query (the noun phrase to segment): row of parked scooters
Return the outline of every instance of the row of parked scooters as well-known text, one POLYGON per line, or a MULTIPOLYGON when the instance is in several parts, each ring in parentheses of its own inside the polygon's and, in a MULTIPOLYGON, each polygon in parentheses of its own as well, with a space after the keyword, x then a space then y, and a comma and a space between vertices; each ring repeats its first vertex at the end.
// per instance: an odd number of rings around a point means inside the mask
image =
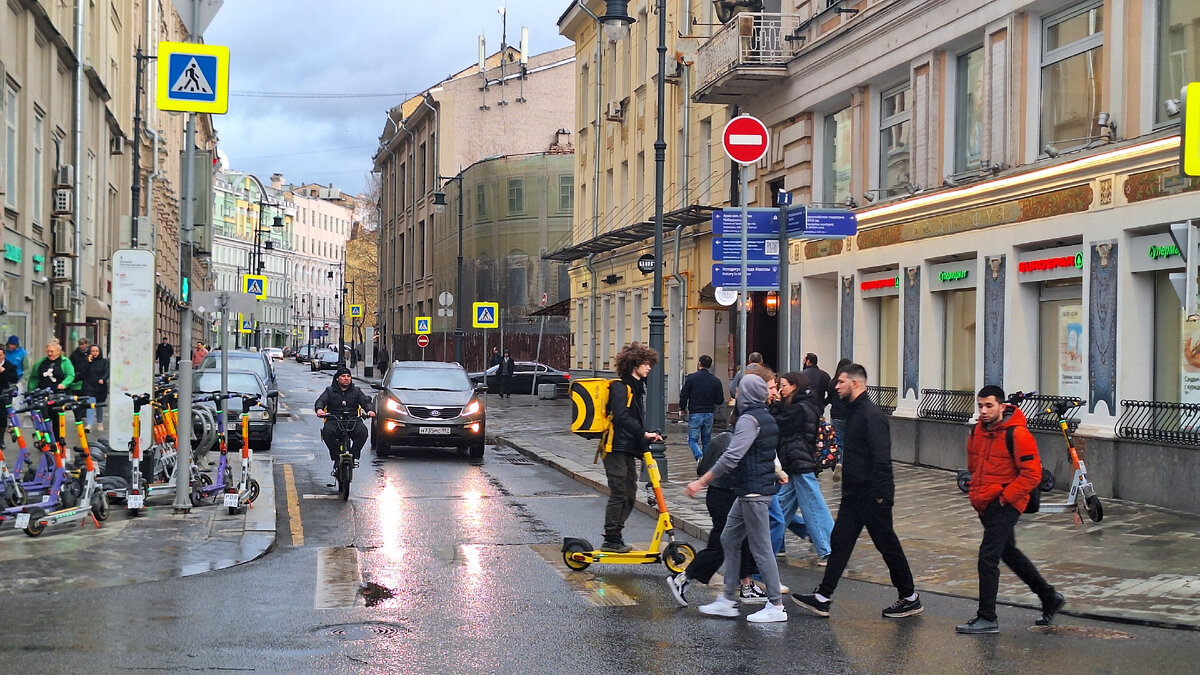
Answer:
MULTIPOLYGON (((127 455, 111 454, 103 441, 90 443, 84 422, 87 409, 97 405, 93 399, 50 390, 34 390, 21 395, 15 388, 0 394, 5 399, 9 434, 18 451, 11 468, 0 447, 0 528, 10 527, 36 538, 50 525, 90 520, 97 527, 110 516, 110 500, 122 501, 130 516, 140 515, 152 498, 176 495, 175 471, 178 464, 178 390, 167 378, 158 380, 153 393, 127 394, 133 403, 132 434, 127 455), (67 438, 67 412, 73 413, 77 444, 72 449, 67 438), (143 423, 148 414, 151 431, 152 446, 144 449, 141 442, 143 423), (32 440, 28 442, 20 427, 20 416, 27 415, 32 427, 32 440)), ((221 503, 235 515, 257 500, 261 488, 252 475, 248 427, 250 410, 258 401, 258 396, 235 393, 201 392, 193 396, 193 451, 187 467, 189 499, 193 506, 221 503), (234 483, 228 453, 227 419, 236 414, 242 443, 240 479, 234 483), (215 445, 220 455, 210 472, 202 471, 195 458, 202 457, 215 445), (232 400, 240 400, 240 411, 226 409, 232 400)))

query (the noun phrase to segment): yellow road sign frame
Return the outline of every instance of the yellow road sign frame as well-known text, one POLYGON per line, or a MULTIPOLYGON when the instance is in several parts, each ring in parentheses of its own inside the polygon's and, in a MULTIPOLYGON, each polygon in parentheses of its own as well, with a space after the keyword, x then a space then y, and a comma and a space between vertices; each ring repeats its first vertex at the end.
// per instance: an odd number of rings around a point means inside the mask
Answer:
POLYGON ((472 325, 476 328, 499 328, 499 304, 495 302, 475 302, 472 306, 472 325), (479 322, 480 309, 490 308, 492 313, 492 322, 479 322))
POLYGON ((432 333, 432 317, 414 317, 414 333, 421 335, 428 335, 432 333))
POLYGON ((239 333, 246 334, 250 334, 254 333, 254 326, 256 322, 244 318, 243 314, 237 314, 238 320, 237 326, 239 333), (250 328, 246 329, 246 324, 250 324, 250 328))
POLYGON ((249 293, 250 280, 259 280, 262 284, 262 293, 254 295, 256 298, 261 300, 266 298, 267 294, 267 277, 262 275, 244 275, 242 279, 242 293, 249 293))
POLYGON ((226 46, 192 43, 168 42, 158 42, 158 68, 156 86, 156 105, 158 109, 166 111, 224 114, 228 111, 229 50, 226 46), (215 97, 213 101, 200 101, 171 98, 170 69, 168 65, 172 56, 178 54, 209 57, 215 57, 217 62, 215 82, 210 83, 215 97))
POLYGON ((349 307, 349 316, 352 318, 361 318, 363 315, 363 305, 359 304, 350 304, 349 307))

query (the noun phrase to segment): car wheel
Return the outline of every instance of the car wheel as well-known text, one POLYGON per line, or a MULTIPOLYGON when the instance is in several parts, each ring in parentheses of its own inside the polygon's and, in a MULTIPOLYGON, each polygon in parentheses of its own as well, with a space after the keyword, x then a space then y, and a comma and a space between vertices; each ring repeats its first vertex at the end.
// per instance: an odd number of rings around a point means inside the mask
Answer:
POLYGON ((485 443, 482 438, 478 443, 474 443, 469 446, 469 457, 473 460, 479 460, 484 457, 485 443))
POLYGON ((256 450, 267 451, 271 449, 273 442, 273 429, 268 434, 265 439, 257 444, 256 450))

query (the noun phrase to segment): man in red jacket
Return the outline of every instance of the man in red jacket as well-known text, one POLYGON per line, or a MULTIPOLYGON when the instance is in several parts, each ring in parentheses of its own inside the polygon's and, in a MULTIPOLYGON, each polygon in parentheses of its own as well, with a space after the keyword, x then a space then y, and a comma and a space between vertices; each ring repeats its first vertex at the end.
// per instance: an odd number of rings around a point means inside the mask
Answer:
POLYGON ((1015 545, 1014 527, 1029 501, 1032 491, 1039 488, 1042 469, 1036 442, 1027 427, 1024 413, 1014 405, 1004 403, 1005 393, 999 386, 987 385, 977 393, 978 421, 967 441, 968 468, 971 473, 969 498, 985 529, 978 556, 979 598, 977 617, 956 627, 956 632, 964 634, 994 634, 999 632, 996 611, 999 576, 999 561, 1003 561, 1041 600, 1043 612, 1036 625, 1049 625, 1055 614, 1065 603, 1064 597, 1045 581, 1033 564, 1015 545), (1011 452, 1007 441, 1010 432, 1012 440, 1011 452))

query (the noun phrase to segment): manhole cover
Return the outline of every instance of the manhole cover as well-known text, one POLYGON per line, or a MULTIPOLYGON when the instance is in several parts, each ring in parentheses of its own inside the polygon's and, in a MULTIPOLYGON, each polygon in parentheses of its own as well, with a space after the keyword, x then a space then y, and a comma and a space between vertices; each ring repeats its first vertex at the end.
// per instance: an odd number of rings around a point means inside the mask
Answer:
POLYGON ((357 623, 336 624, 314 628, 308 631, 310 635, 349 641, 376 639, 409 633, 410 629, 401 624, 392 622, 365 622, 357 623))
POLYGON ((1054 636, 1113 640, 1111 639, 1131 639, 1130 634, 1111 629, 1068 625, 1058 626, 1032 626, 1028 628, 1029 632, 1054 636))

